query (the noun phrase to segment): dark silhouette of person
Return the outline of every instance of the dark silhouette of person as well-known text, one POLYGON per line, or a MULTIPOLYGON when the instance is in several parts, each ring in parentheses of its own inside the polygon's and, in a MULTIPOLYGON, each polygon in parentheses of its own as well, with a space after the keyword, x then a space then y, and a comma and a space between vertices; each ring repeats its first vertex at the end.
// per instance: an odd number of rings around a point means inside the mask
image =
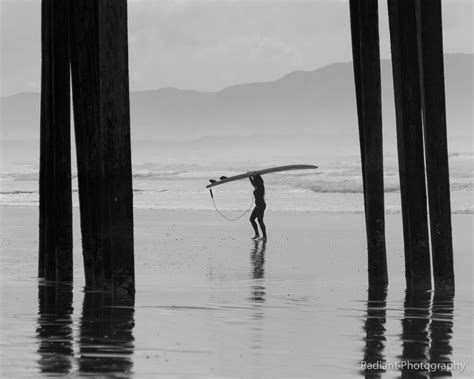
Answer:
POLYGON ((252 212, 250 217, 250 221, 255 232, 254 239, 260 238, 257 224, 254 220, 257 219, 262 233, 262 239, 266 240, 267 236, 266 232, 266 228, 264 222, 264 214, 266 207, 265 198, 265 192, 264 181, 260 175, 250 176, 249 179, 252 184, 254 189, 253 193, 255 198, 255 207, 252 212))

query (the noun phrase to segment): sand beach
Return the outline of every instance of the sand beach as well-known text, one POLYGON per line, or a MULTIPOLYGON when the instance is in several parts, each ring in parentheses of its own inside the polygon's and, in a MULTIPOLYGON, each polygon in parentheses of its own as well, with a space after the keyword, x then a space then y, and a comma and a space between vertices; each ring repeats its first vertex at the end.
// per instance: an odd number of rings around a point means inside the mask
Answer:
POLYGON ((377 361, 395 365, 385 370, 384 377, 395 378, 407 371, 399 366, 402 362, 426 362, 465 363, 463 371, 457 366, 443 375, 465 378, 473 376, 472 273, 473 215, 453 215, 453 233, 455 245, 456 296, 452 299, 437 299, 430 293, 414 307, 406 306, 405 287, 400 214, 387 215, 387 251, 390 284, 386 296, 379 301, 368 301, 364 214, 324 214, 297 212, 268 212, 266 217, 269 237, 267 243, 251 241, 251 227, 246 219, 229 224, 212 211, 135 210, 136 292, 134 298, 116 298, 100 292, 84 292, 78 209, 74 207, 74 286, 46 286, 37 279, 37 233, 38 211, 33 207, 1 207, 1 336, 0 340, 1 376, 7 378, 47 376, 53 372, 60 376, 182 377, 285 377, 289 378, 326 377, 352 378, 367 373, 361 367, 361 361, 377 361))

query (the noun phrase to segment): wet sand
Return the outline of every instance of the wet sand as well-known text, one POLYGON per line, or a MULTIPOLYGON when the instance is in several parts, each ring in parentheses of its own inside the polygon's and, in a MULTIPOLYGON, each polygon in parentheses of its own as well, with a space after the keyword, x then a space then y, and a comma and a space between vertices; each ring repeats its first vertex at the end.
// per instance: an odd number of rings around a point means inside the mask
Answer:
MULTIPOLYGON (((349 378, 381 372, 361 370, 360 362, 457 362, 466 364, 464 371, 443 372, 445 376, 473 377, 472 354, 473 339, 472 254, 473 215, 452 215, 455 251, 456 295, 454 299, 429 294, 419 297, 405 296, 404 285, 401 215, 387 215, 387 242, 390 285, 387 294, 367 291, 364 214, 327 214, 267 212, 266 219, 269 237, 267 243, 251 241, 252 230, 248 221, 227 222, 214 212, 135 210, 136 281, 137 291, 134 298, 118 298, 99 292, 84 292, 77 208, 75 214, 74 270, 75 278, 73 286, 44 285, 37 281, 37 208, 3 207, 1 211, 1 336, 0 341, 1 377, 36 377, 54 374, 79 376, 110 375, 129 377, 328 377, 349 378)), ((389 369, 383 377, 396 377, 414 372, 405 369, 389 369)))

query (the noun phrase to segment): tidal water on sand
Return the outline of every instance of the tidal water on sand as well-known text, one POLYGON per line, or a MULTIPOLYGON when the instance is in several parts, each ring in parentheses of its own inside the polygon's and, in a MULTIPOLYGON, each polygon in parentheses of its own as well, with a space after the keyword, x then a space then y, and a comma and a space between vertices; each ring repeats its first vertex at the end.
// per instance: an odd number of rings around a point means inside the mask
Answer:
MULTIPOLYGON (((1 211, 1 377, 9 378, 54 376, 61 377, 207 377, 284 378, 423 377, 456 377, 469 378, 473 377, 472 254, 472 215, 453 215, 455 249, 456 291, 455 297, 431 292, 419 294, 405 293, 400 215, 387 215, 387 239, 390 283, 388 289, 367 289, 366 256, 363 214, 332 215, 291 212, 267 212, 268 242, 249 240, 250 228, 247 222, 223 223, 213 212, 136 210, 135 221, 137 292, 132 297, 84 290, 79 237, 74 244, 75 278, 71 285, 44 283, 36 279, 37 259, 37 212, 35 208, 3 207, 1 211)), ((79 236, 77 212, 75 208, 75 236, 79 236)))

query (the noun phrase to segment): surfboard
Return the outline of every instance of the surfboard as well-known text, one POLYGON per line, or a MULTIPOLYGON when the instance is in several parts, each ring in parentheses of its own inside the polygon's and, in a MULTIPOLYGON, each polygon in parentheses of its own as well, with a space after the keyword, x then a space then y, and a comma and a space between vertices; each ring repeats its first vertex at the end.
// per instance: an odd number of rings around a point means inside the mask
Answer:
POLYGON ((210 179, 211 183, 205 187, 210 188, 223 184, 251 177, 252 176, 287 171, 298 170, 313 169, 317 169, 319 166, 311 165, 305 165, 302 164, 298 165, 289 165, 273 167, 254 171, 250 171, 245 173, 229 177, 224 176, 218 181, 210 179))

